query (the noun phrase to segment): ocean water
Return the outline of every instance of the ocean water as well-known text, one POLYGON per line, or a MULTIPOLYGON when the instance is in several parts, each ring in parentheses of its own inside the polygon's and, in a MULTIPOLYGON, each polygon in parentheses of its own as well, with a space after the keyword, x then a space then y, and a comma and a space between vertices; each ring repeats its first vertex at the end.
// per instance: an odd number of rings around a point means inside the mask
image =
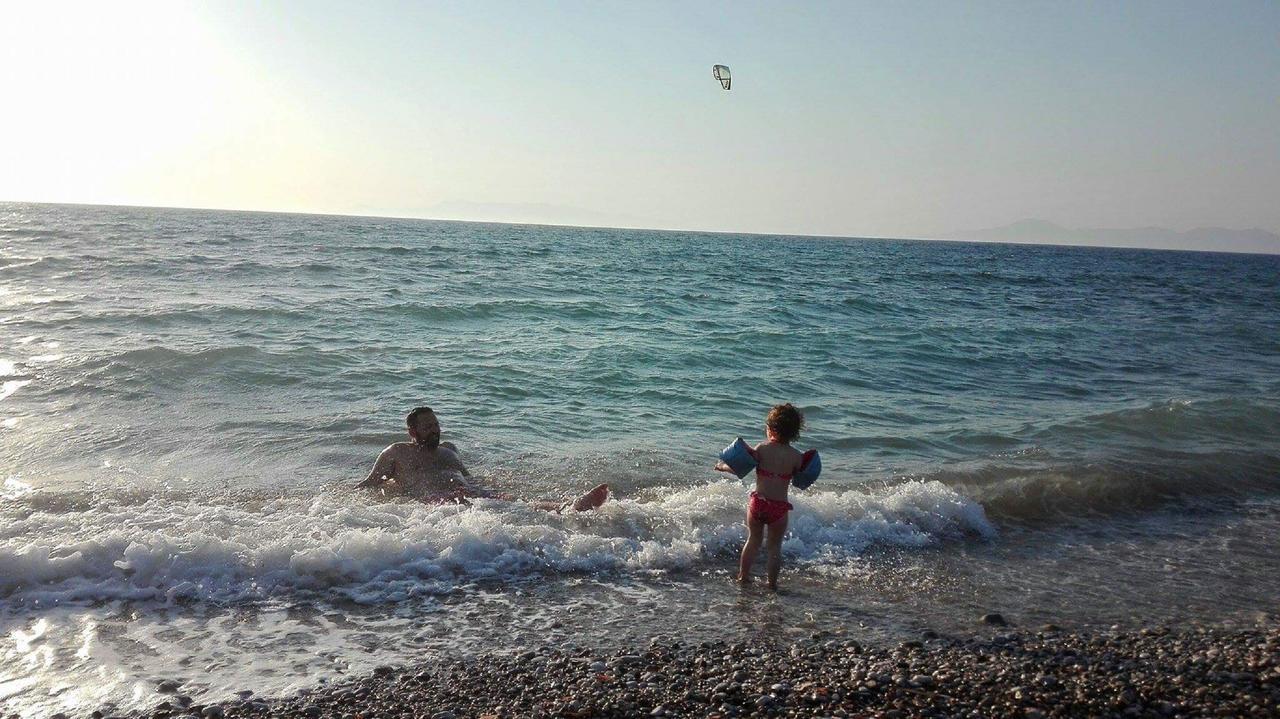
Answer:
POLYGON ((691 639, 803 634, 824 629, 888 641, 925 628, 971 633, 980 614, 997 610, 1021 626, 1272 621, 1280 586, 1280 256, 664 232, 159 209, 0 204, 0 704, 18 714, 154 706, 158 680, 174 679, 199 700, 291 691, 397 661, 570 642, 613 647, 665 633, 691 639), (730 583, 740 541, 747 484, 710 471, 717 451, 735 436, 757 437, 770 404, 797 403, 809 422, 799 445, 821 450, 825 473, 811 491, 795 493, 780 594, 730 583), (487 485, 530 498, 563 498, 608 481, 615 497, 597 513, 556 515, 519 502, 479 501, 469 508, 386 500, 352 490, 385 445, 403 438, 403 414, 417 404, 433 405, 468 466, 487 485))

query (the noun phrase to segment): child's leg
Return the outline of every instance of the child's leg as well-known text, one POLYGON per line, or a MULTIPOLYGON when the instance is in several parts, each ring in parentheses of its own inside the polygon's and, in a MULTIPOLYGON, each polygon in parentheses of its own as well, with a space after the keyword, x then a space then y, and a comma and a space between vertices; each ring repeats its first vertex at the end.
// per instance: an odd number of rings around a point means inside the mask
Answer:
POLYGON ((748 508, 746 523, 749 534, 746 542, 743 547, 740 559, 740 567, 736 581, 749 583, 751 570, 762 541, 764 530, 764 523, 753 519, 748 508))
POLYGON ((777 578, 781 564, 781 545, 788 523, 789 516, 785 513, 782 518, 768 526, 767 551, 767 578, 769 589, 777 589, 777 578))

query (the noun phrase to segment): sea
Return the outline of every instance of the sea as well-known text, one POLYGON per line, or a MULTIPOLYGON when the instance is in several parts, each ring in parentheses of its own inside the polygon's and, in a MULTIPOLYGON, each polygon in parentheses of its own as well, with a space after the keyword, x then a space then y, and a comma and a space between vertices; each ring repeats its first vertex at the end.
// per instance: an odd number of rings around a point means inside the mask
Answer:
POLYGON ((0 708, 23 717, 154 708, 163 682, 200 702, 305 691, 386 665, 574 645, 615 651, 661 638, 684 642, 786 640, 827 632, 873 642, 992 632, 979 618, 994 611, 1020 629, 1268 624, 1280 608, 1280 256, 853 238, 823 238, 447 222, 411 219, 0 203, 0 708), (779 592, 733 583, 749 483, 712 470, 718 451, 738 436, 762 440, 764 414, 778 402, 793 402, 807 418, 797 447, 819 449, 824 473, 809 491, 794 490, 779 592), (386 445, 405 439, 404 414, 428 404, 479 484, 527 499, 565 499, 606 481, 613 497, 596 512, 555 514, 526 501, 477 500, 470 506, 421 504, 355 489, 386 445))

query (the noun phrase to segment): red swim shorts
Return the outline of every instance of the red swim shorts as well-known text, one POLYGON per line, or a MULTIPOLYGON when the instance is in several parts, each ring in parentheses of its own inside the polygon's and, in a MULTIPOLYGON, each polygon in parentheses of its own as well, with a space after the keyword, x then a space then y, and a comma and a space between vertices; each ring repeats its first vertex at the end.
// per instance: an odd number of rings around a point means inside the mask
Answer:
POLYGON ((748 512, 751 519, 757 521, 762 521, 767 525, 771 525, 784 517, 788 511, 793 510, 793 506, 790 502, 769 499, 761 496, 753 490, 749 496, 748 512))

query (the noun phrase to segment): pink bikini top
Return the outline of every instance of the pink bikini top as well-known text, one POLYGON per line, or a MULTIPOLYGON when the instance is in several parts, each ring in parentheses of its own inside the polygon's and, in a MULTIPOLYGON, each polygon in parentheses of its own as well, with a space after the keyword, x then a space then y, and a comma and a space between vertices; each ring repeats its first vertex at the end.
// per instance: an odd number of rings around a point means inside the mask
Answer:
POLYGON ((758 476, 762 479, 774 479, 785 482, 790 482, 792 478, 792 474, 788 473, 789 474, 774 473, 757 466, 756 471, 758 476))

